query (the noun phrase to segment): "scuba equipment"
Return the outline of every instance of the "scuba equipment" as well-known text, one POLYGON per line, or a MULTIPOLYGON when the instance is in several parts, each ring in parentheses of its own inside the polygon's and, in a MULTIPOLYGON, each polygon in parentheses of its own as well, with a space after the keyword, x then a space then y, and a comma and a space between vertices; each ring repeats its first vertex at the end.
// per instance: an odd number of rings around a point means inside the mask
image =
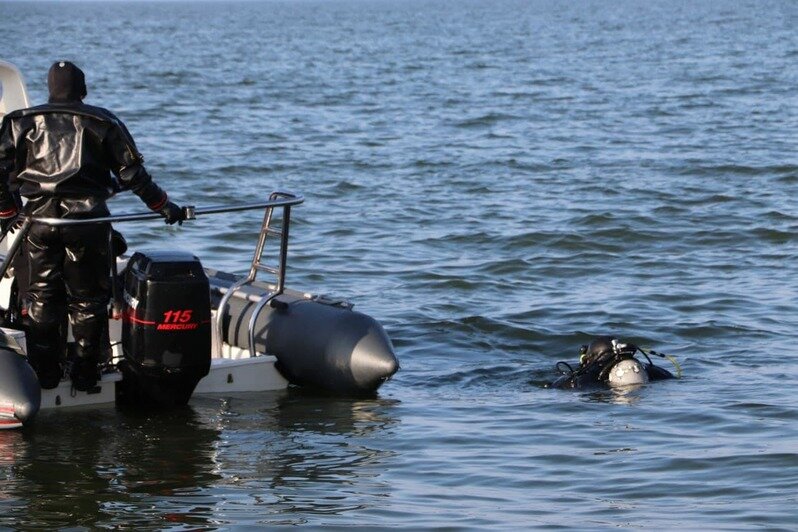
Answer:
POLYGON ((623 386, 647 384, 649 380, 648 374, 640 362, 634 359, 624 359, 613 366, 610 371, 607 378, 609 386, 623 386))
POLYGON ((605 336, 594 339, 589 345, 580 346, 579 366, 574 370, 571 365, 563 361, 558 362, 555 367, 562 375, 547 386, 553 388, 581 388, 600 385, 623 386, 646 384, 650 381, 675 378, 671 372, 654 364, 651 360, 650 355, 668 359, 673 363, 677 371, 677 377, 681 377, 681 369, 673 357, 651 350, 647 350, 630 343, 624 343, 614 337, 605 336), (639 352, 645 357, 646 362, 639 361, 634 356, 639 352))

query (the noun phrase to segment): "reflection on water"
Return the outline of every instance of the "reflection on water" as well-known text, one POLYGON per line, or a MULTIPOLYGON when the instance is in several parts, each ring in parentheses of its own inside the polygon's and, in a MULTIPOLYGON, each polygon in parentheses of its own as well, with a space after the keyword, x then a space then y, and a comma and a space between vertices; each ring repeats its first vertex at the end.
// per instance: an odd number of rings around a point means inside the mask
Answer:
POLYGON ((323 434, 343 434, 349 436, 366 436, 378 431, 387 430, 394 426, 398 421, 391 416, 391 409, 399 404, 399 400, 384 398, 367 399, 361 400, 331 396, 291 387, 279 403, 278 408, 280 426, 289 430, 311 431, 323 434))
POLYGON ((308 514, 334 514, 373 505, 389 494, 389 487, 379 476, 394 454, 375 444, 398 423, 391 415, 395 400, 352 400, 290 392, 195 398, 187 408, 156 415, 107 407, 42 413, 35 423, 23 431, 0 431, 0 474, 4 480, 0 489, 0 526, 120 526, 214 526, 226 523, 305 523, 308 514))
POLYGON ((643 389, 648 385, 636 384, 619 387, 609 387, 591 391, 584 394, 585 400, 589 402, 618 404, 619 405, 633 405, 641 401, 643 394, 643 389))
POLYGON ((239 505, 231 504, 217 510, 216 517, 228 522, 256 524, 299 524, 307 522, 310 515, 332 515, 382 504, 391 487, 380 478, 393 454, 381 445, 397 423, 391 412, 397 402, 383 399, 356 400, 314 395, 294 390, 274 394, 257 394, 257 402, 247 395, 217 400, 203 399, 202 408, 208 407, 216 412, 216 423, 222 430, 215 457, 218 472, 223 477, 216 487, 217 493, 224 494, 224 499, 241 501, 239 505), (251 506, 258 506, 258 517, 252 517, 251 506))
POLYGON ((123 414, 110 407, 40 413, 33 425, 16 434, 3 433, 5 454, 14 452, 13 461, 3 462, 4 494, 17 501, 3 510, 2 524, 23 523, 27 526, 83 525, 88 526, 107 519, 114 520, 119 512, 123 512, 125 521, 132 524, 150 522, 146 500, 153 496, 160 498, 173 496, 209 485, 218 477, 213 471, 211 456, 218 431, 203 423, 192 409, 188 408, 160 415, 123 414))

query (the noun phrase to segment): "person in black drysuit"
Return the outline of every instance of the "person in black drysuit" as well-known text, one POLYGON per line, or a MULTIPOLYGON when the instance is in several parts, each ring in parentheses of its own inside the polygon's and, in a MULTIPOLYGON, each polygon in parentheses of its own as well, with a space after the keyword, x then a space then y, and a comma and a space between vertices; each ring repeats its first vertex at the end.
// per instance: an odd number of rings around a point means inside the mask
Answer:
MULTIPOLYGON (((182 220, 182 211, 152 179, 143 166, 143 160, 124 124, 106 109, 87 105, 82 102, 87 94, 84 73, 71 62, 61 61, 53 64, 48 73, 49 100, 47 104, 12 112, 4 117, 0 131, 0 223, 4 232, 19 224, 19 215, 62 218, 92 218, 110 215, 105 201, 117 191, 132 190, 151 210, 161 213, 169 225, 182 220), (20 196, 28 199, 23 209, 20 196)), ((59 364, 65 349, 65 315, 67 310, 75 341, 75 356, 70 375, 77 390, 88 390, 95 386, 99 376, 98 363, 107 346, 108 306, 110 298, 110 260, 108 253, 110 224, 98 224, 54 227, 33 223, 24 244, 30 279, 22 310, 27 336, 28 360, 38 374, 42 389, 57 387, 63 372, 59 364)))

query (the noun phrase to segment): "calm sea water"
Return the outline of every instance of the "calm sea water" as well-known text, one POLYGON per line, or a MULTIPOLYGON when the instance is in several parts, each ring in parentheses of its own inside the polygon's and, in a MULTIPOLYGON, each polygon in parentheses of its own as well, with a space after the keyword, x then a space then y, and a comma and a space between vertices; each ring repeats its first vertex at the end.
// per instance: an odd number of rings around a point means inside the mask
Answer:
MULTIPOLYGON (((296 289, 345 296, 383 323, 395 343, 403 370, 371 400, 321 398, 294 392, 195 399, 187 410, 154 417, 103 408, 41 415, 28 430, 0 433, 0 526, 224 528, 236 525, 435 528, 795 528, 798 524, 798 403, 796 396, 798 325, 798 4, 788 1, 711 2, 448 0, 299 0, 244 3, 5 2, 0 4, 1 56, 26 74, 34 101, 44 101, 46 69, 54 59, 70 58, 87 71, 90 103, 112 108, 130 127, 158 182, 178 201, 199 206, 259 200, 275 189, 295 190, 308 199, 295 213, 288 284, 296 289), (628 393, 555 391, 542 388, 560 359, 575 359, 578 346, 598 334, 613 334, 675 355, 686 376, 628 393)), ((168 229, 159 224, 123 227, 133 246, 175 246, 197 251, 208 266, 242 271, 254 246, 258 214, 238 214, 168 229)), ((135 197, 119 197, 115 211, 142 210, 135 197)))

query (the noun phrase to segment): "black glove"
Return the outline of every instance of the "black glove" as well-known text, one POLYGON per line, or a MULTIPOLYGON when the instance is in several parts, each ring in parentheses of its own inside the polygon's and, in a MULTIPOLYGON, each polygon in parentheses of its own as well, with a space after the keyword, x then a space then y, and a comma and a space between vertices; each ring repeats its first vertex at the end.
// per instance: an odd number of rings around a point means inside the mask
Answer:
POLYGON ((183 210, 176 204, 169 200, 159 212, 165 219, 165 223, 171 225, 177 222, 181 226, 184 218, 183 210))
POLYGON ((18 213, 13 215, 5 218, 0 218, 0 229, 4 233, 8 233, 11 229, 16 230, 20 228, 22 224, 22 221, 18 213))

